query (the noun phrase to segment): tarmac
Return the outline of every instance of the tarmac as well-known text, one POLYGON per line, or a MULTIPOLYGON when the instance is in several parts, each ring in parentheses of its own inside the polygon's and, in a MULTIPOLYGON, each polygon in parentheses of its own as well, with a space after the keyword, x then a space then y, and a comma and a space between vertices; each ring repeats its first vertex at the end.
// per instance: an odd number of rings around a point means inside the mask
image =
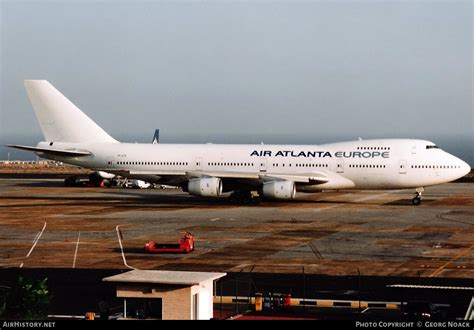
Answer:
POLYGON ((292 201, 267 201, 255 206, 245 206, 230 203, 226 198, 208 199, 191 196, 176 189, 155 189, 137 190, 114 188, 65 187, 61 179, 36 179, 0 178, 0 268, 158 269, 200 271, 274 273, 301 273, 345 276, 356 275, 474 279, 474 183, 450 183, 425 189, 423 203, 415 207, 411 204, 412 190, 384 191, 331 191, 314 194, 300 194, 292 201), (143 251, 145 243, 152 241, 177 243, 185 231, 193 233, 197 239, 195 252, 187 254, 150 254, 143 251))

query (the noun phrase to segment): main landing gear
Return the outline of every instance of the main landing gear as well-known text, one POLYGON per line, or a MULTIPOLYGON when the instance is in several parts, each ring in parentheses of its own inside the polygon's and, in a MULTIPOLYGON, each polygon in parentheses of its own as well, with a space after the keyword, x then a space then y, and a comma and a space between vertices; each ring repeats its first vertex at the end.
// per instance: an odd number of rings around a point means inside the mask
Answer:
POLYGON ((415 196, 412 200, 412 204, 418 206, 416 205, 420 205, 422 200, 422 193, 424 190, 424 188, 422 186, 421 188, 417 188, 416 191, 415 196))
POLYGON ((256 194, 250 191, 233 191, 229 197, 229 201, 236 203, 245 204, 249 205, 252 204, 259 204, 261 200, 257 193, 256 194))

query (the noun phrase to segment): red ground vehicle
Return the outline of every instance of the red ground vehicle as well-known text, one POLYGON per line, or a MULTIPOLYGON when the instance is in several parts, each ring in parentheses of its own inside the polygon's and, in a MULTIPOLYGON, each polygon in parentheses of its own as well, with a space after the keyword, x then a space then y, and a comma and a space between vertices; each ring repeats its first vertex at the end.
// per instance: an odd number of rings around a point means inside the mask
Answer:
POLYGON ((174 244, 158 243, 154 241, 149 242, 145 246, 145 252, 162 253, 188 253, 193 251, 195 246, 195 240, 194 236, 190 233, 186 232, 184 236, 180 240, 180 244, 174 244))

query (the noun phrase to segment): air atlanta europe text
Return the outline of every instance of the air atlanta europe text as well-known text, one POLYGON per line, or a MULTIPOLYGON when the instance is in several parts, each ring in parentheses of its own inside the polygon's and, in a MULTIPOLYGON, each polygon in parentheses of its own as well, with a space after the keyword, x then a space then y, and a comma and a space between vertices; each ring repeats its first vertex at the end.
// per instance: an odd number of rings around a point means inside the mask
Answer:
POLYGON ((382 152, 376 151, 369 151, 364 152, 356 151, 339 151, 332 153, 328 151, 291 151, 287 150, 283 151, 282 150, 278 151, 274 154, 271 150, 259 150, 261 151, 254 150, 250 156, 269 157, 315 157, 324 158, 328 157, 332 158, 333 156, 337 158, 375 158, 379 157, 384 158, 389 158, 389 151, 382 152))

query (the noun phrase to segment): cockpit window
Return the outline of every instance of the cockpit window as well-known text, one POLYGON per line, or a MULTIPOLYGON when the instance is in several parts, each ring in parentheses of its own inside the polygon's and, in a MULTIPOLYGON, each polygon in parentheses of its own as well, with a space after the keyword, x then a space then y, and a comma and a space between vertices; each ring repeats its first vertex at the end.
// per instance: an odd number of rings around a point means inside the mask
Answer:
POLYGON ((428 145, 427 144, 426 149, 439 149, 439 147, 435 145, 428 145))

